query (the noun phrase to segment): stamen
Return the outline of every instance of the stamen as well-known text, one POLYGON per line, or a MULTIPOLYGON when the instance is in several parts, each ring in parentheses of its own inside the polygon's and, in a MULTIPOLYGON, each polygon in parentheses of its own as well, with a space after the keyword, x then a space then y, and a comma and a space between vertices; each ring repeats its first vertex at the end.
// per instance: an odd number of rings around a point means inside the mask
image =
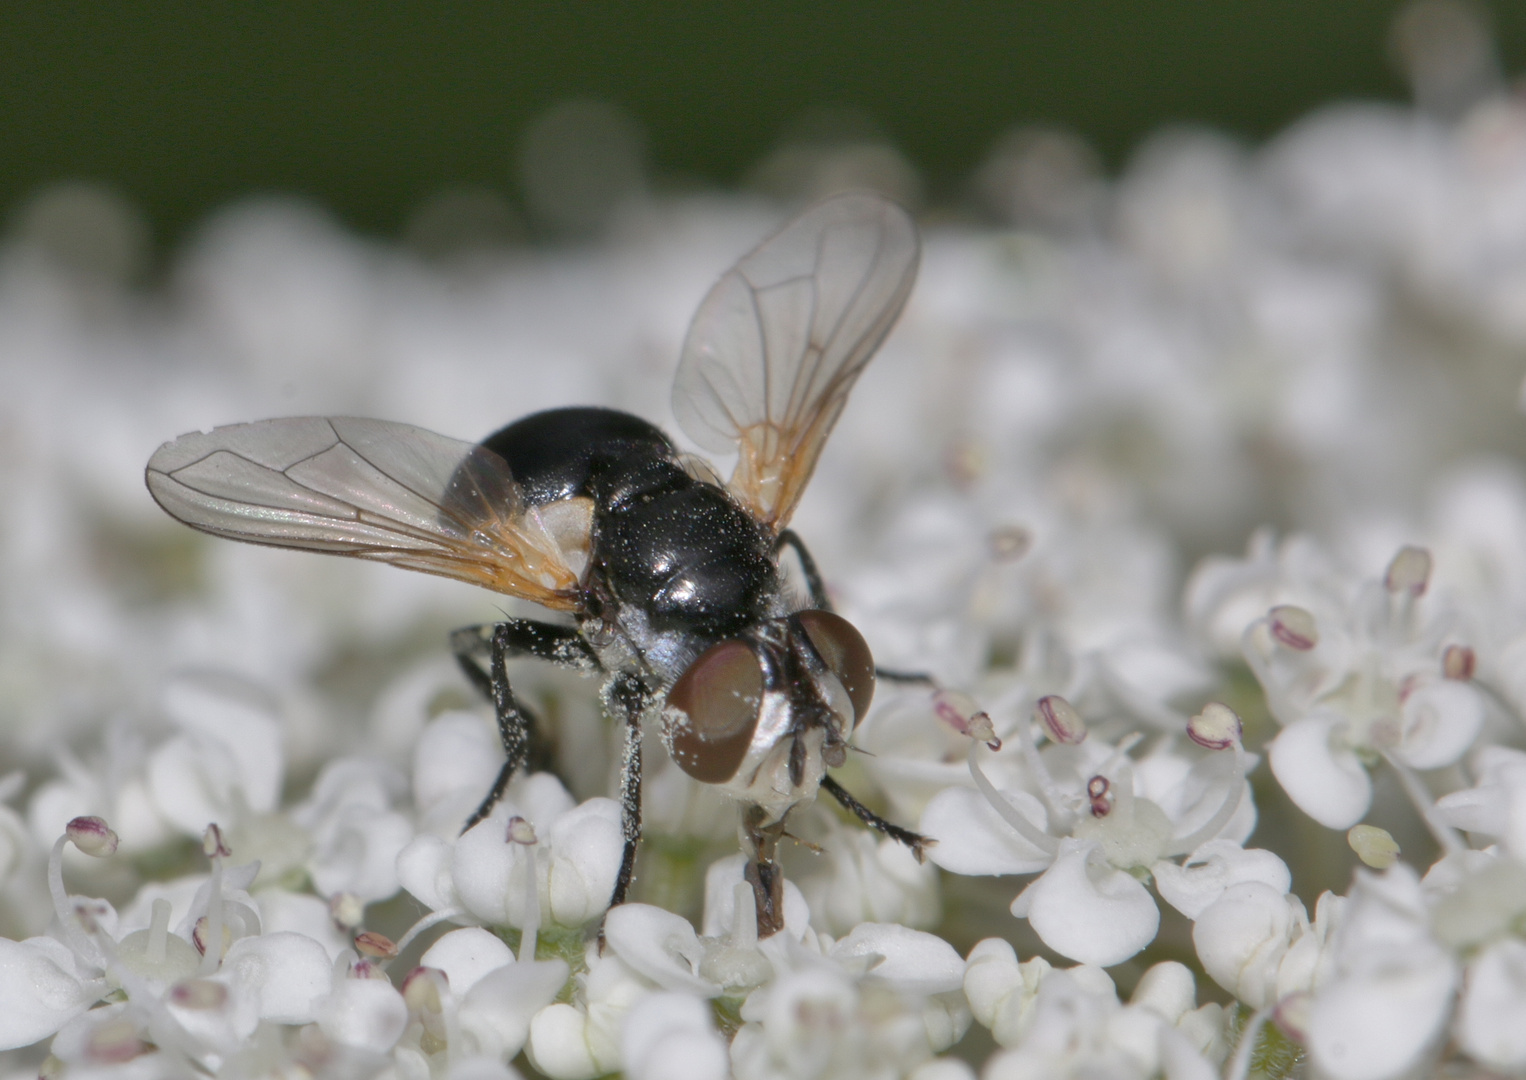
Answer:
POLYGON ((1286 647, 1298 651, 1310 651, 1318 644, 1319 638, 1316 621, 1313 615, 1305 609, 1292 605, 1279 605, 1272 608, 1267 614, 1268 627, 1274 639, 1286 647))
POLYGON ((1432 557, 1426 549, 1414 546, 1406 546, 1401 548, 1390 563, 1385 574, 1384 584, 1389 593, 1396 596, 1405 595, 1417 599, 1426 593, 1432 569, 1432 557))
POLYGON ((444 921, 468 919, 468 913, 460 909, 449 908, 427 914, 414 923, 394 945, 397 954, 401 954, 418 936, 426 930, 444 921))
POLYGON ((1382 750, 1383 756, 1401 781, 1401 785, 1443 851, 1448 854, 1453 854, 1466 850, 1467 845, 1456 831, 1436 815, 1434 802, 1424 784, 1414 772, 1387 750, 1382 750))
POLYGON ((372 959, 390 959, 396 956, 399 948, 388 938, 382 934, 371 931, 363 931, 355 935, 354 945, 358 953, 365 957, 372 959))
POLYGON ((220 828, 214 823, 208 825, 203 837, 203 850, 212 862, 212 872, 210 877, 207 913, 193 930, 193 942, 202 948, 203 954, 198 974, 205 976, 215 973, 221 961, 223 953, 223 902, 222 898, 223 858, 231 854, 224 843, 220 828), (201 936, 203 919, 206 933, 201 936))
POLYGON ((1080 713, 1064 698, 1058 695, 1047 695, 1039 700, 1034 711, 1034 716, 1043 726, 1050 739, 1060 745, 1076 745, 1084 741, 1088 733, 1085 722, 1080 713))
POLYGON ((541 919, 537 877, 537 840, 533 825, 526 819, 517 815, 509 819, 506 832, 506 842, 524 846, 526 868, 525 881, 524 914, 519 956, 520 963, 528 963, 535 959, 538 931, 541 919))
POLYGON ((168 926, 173 907, 167 899, 156 898, 151 905, 151 921, 145 955, 146 959, 155 964, 161 963, 167 958, 168 926))
POLYGON ((1454 644, 1449 646, 1443 651, 1442 662, 1443 675, 1446 679, 1460 681, 1469 681, 1473 679, 1476 669, 1476 655, 1473 649, 1464 645, 1454 644))
MULTIPOLYGON (((62 857, 65 846, 70 843, 77 824, 87 819, 77 818, 70 822, 64 834, 58 838, 51 849, 47 871, 49 891, 55 912, 70 948, 82 959, 103 971, 106 966, 106 958, 85 931, 65 889, 62 877, 62 857)), ((97 818, 91 820, 99 823, 104 829, 104 823, 97 818)))
POLYGON ((935 714, 957 732, 984 743, 994 752, 1000 750, 1002 742, 996 735, 988 713, 980 709, 974 700, 962 692, 951 690, 939 690, 933 697, 935 714))
POLYGON ((1036 827, 999 792, 984 774, 976 760, 976 748, 972 747, 968 759, 968 766, 977 789, 1002 819, 1025 839, 1047 854, 1057 854, 1060 846, 1059 840, 1036 827))
POLYGON ((1239 716, 1229 707, 1217 702, 1209 702, 1201 712, 1190 719, 1187 726, 1187 734, 1192 741, 1210 750, 1223 750, 1240 743, 1243 735, 1243 724, 1239 716))
POLYGON ((1244 796, 1245 752, 1240 742, 1236 741, 1229 747, 1234 756, 1232 769, 1224 784, 1224 797, 1219 807, 1202 827, 1183 837, 1174 839, 1162 855, 1167 858, 1190 853, 1207 840, 1215 838, 1237 811, 1244 796))
POLYGON ((72 819, 66 827, 66 836, 81 852, 94 857, 106 857, 114 854, 118 846, 118 837, 107 825, 103 819, 93 816, 83 816, 72 819))

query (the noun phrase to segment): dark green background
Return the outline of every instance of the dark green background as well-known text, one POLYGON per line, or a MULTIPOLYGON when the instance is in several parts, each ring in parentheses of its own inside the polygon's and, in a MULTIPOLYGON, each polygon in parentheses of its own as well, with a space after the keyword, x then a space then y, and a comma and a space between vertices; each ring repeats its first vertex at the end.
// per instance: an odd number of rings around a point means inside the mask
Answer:
MULTIPOLYGON (((0 207, 58 178, 87 177, 112 183, 147 211, 161 245, 220 202, 249 191, 293 191, 316 198, 365 231, 394 234, 420 199, 447 183, 486 183, 513 194, 512 148, 528 117, 569 95, 595 95, 624 106, 647 126, 652 162, 660 175, 713 184, 733 183, 805 108, 828 103, 861 107, 874 115, 926 176, 934 199, 953 193, 997 133, 1014 122, 1058 121, 1086 135, 1115 166, 1143 134, 1166 122, 1195 119, 1254 139, 1269 135, 1320 102, 1349 97, 1403 98, 1404 88, 1386 59, 1384 40, 1395 3, 1364 0, 1029 0, 1002 4, 885 2, 448 4, 210 0, 197 4, 16 3, 0 15, 0 207)), ((1492 5, 1506 68, 1517 71, 1526 52, 1526 3, 1492 5)))

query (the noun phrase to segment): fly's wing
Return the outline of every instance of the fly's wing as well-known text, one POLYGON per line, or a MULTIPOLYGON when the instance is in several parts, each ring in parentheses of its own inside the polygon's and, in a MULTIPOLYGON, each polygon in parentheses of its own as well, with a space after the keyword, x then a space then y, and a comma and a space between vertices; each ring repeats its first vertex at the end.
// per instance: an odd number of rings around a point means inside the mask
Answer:
POLYGON ((453 578, 562 610, 575 608, 578 578, 532 508, 527 508, 504 460, 488 450, 408 425, 368 419, 309 417, 261 421, 185 435, 159 448, 147 464, 146 483, 153 497, 170 515, 201 531, 241 541, 370 559, 453 578))
POLYGON ((672 404, 682 429, 708 450, 740 454, 729 488, 758 519, 778 530, 784 527, 812 474, 823 445, 845 403, 849 390, 896 320, 911 289, 920 253, 916 225, 900 207, 874 194, 850 192, 815 204, 739 261, 708 293, 689 328, 675 381, 672 404))

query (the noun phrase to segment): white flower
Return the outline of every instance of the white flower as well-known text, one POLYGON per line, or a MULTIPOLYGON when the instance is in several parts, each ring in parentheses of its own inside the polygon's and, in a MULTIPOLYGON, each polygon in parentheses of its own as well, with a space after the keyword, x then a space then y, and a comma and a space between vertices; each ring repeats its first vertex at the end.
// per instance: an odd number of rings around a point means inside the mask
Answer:
POLYGON ((990 1060, 986 1076, 998 1078, 1090 1076, 1149 1077, 1162 1074, 1175 1080, 1213 1077, 1225 1051, 1222 1010, 1214 1004, 1197 1008, 1192 974, 1179 963, 1157 964, 1144 974, 1129 1005, 1120 1004, 1112 980, 1097 967, 1085 965, 1066 970, 1055 969, 1039 957, 1020 965, 1009 943, 989 938, 975 946, 968 959, 964 986, 976 1018, 990 1027, 996 1042, 1007 1049, 990 1060))
POLYGON ((308 799, 291 811, 291 819, 306 830, 314 846, 307 864, 315 889, 324 896, 350 895, 365 903, 388 898, 398 891, 397 861, 399 853, 413 837, 413 828, 407 817, 391 808, 406 788, 402 776, 380 762, 342 757, 329 763, 320 774, 308 799))
POLYGON ((1309 1011, 1307 1045, 1316 1066, 1337 1080, 1383 1080, 1409 1073, 1437 1050, 1452 1009, 1459 974, 1453 957, 1431 937, 1429 917, 1417 876, 1402 862, 1380 876, 1360 871, 1333 942, 1330 970, 1316 987, 1309 1011))
POLYGON ((661 993, 648 996, 631 1009, 624 1021, 621 1052, 624 1074, 634 1080, 726 1080, 730 1072, 727 1046, 715 1029, 712 1015, 701 1000, 679 993, 661 993))
POLYGON ((1012 914, 1027 918, 1047 945, 1071 959, 1105 966, 1126 960, 1152 941, 1159 924, 1159 909, 1138 877, 1159 866, 1175 869, 1171 861, 1219 835, 1242 839, 1255 825, 1245 779, 1245 756, 1239 744, 1238 719, 1222 750, 1193 762, 1164 745, 1142 760, 1127 756, 1136 738, 1114 747, 1078 728, 1073 735, 1064 734, 1044 719, 1062 706, 1066 715, 1073 711, 1062 699, 1044 698, 1036 712, 1035 729, 1049 731, 1052 743, 1036 752, 1028 726, 1018 726, 1019 764, 1006 766, 1002 789, 987 779, 977 760, 985 752, 972 748, 969 767, 978 791, 952 786, 929 802, 920 831, 938 841, 929 856, 943 868, 965 874, 1044 873, 1013 900, 1012 914))
POLYGON ((455 918, 517 928, 544 920, 561 927, 581 927, 608 908, 624 846, 619 805, 608 798, 595 798, 577 805, 558 779, 547 773, 516 778, 491 815, 452 843, 432 834, 420 834, 399 853, 396 867, 404 888, 436 912, 453 912, 455 918), (532 825, 533 844, 516 843, 508 837, 509 824, 517 818, 532 825))

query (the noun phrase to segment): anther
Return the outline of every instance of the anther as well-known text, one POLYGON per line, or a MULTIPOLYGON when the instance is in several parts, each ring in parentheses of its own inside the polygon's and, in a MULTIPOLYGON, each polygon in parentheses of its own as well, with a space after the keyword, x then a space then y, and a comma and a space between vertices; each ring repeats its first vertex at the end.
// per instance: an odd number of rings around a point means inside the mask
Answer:
POLYGON ((1319 638, 1315 617, 1304 608, 1292 605, 1278 605, 1269 610, 1267 617, 1270 631, 1274 639, 1284 646, 1297 651, 1310 651, 1318 644, 1319 638))
POLYGON ((1187 734, 1195 743, 1208 749, 1223 750, 1239 745, 1243 735, 1243 725, 1239 716, 1227 706, 1217 702, 1209 702, 1200 713, 1190 719, 1187 726, 1187 734))
POLYGON ((1432 558, 1427 549, 1413 546, 1404 546, 1394 557, 1387 569, 1384 581, 1386 589, 1394 595, 1406 594, 1417 599, 1426 592, 1432 570, 1432 558))
POLYGON ((88 855, 96 857, 106 857, 115 853, 118 846, 118 837, 99 816, 81 816, 71 820, 66 827, 66 835, 76 848, 88 855))
POLYGON ((225 858, 231 856, 231 850, 226 846, 220 827, 215 823, 210 823, 204 832, 202 843, 203 852, 209 858, 220 857, 225 858))
POLYGON ((980 709, 973 699, 962 692, 951 690, 939 690, 934 696, 934 709, 937 716, 957 732, 975 740, 983 742, 994 752, 1001 749, 1002 742, 997 736, 988 713, 980 709))
POLYGON ((1077 745, 1086 739, 1088 731, 1082 716, 1067 700, 1058 695, 1049 695, 1040 699, 1035 708, 1034 716, 1042 725, 1051 740, 1060 745, 1077 745))
POLYGON ((1476 666, 1476 655, 1473 649, 1465 645, 1453 644, 1445 649, 1442 656, 1442 669, 1445 678, 1458 681, 1469 681, 1474 677, 1476 666))

